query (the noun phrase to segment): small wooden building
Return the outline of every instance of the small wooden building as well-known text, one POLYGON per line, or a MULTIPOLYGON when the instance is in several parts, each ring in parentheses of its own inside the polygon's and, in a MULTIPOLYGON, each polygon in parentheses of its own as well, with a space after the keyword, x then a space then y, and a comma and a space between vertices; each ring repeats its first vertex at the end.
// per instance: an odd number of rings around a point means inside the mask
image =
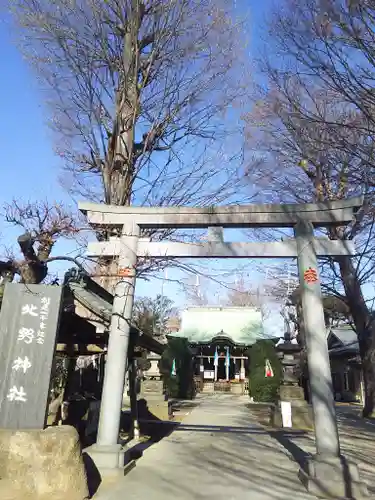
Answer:
POLYGON ((336 401, 356 402, 363 402, 363 380, 361 363, 357 335, 350 325, 342 325, 335 328, 331 329, 327 338, 331 365, 333 388, 336 401))
MULTIPOLYGON (((81 427, 86 427, 81 419, 96 423, 90 426, 89 432, 94 431, 97 424, 104 376, 108 338, 108 330, 110 324, 113 300, 113 295, 107 291, 86 274, 73 269, 66 274, 64 284, 64 303, 60 321, 60 326, 57 339, 56 356, 65 358, 68 374, 67 382, 61 396, 63 400, 69 403, 70 415, 66 423, 81 427), (75 412, 70 411, 74 406, 75 412)), ((160 357, 166 346, 132 326, 130 333, 129 346, 129 366, 133 359, 140 357, 151 351, 157 353, 160 357)), ((52 423, 57 418, 51 416, 48 422, 52 423)))

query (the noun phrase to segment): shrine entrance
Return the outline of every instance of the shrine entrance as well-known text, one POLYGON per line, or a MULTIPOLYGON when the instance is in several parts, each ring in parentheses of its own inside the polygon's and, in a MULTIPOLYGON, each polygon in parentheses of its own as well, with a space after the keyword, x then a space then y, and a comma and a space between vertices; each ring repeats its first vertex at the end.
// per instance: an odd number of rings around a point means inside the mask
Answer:
POLYGON ((325 492, 337 492, 337 481, 345 485, 344 476, 348 466, 341 455, 332 387, 332 383, 317 258, 323 256, 340 257, 354 255, 355 250, 353 241, 332 240, 314 237, 314 228, 344 226, 350 223, 364 202, 362 197, 351 199, 312 204, 223 206, 202 208, 184 207, 127 207, 85 203, 79 203, 80 210, 87 215, 88 222, 94 227, 100 226, 112 235, 109 240, 89 243, 89 256, 98 258, 117 258, 119 280, 115 289, 97 441, 90 454, 98 468, 118 468, 123 451, 118 444, 118 436, 135 285, 137 257, 158 259, 179 258, 297 258, 298 264, 305 334, 306 338, 310 387, 315 431, 316 457, 309 460, 308 469, 300 472, 308 485, 314 479, 325 492), (294 238, 281 241, 263 243, 245 242, 225 242, 223 228, 252 228, 256 227, 279 228, 293 228, 294 238), (208 228, 208 242, 198 244, 170 241, 152 241, 143 237, 141 231, 163 229, 208 228))
POLYGON ((200 392, 208 393, 219 392, 230 392, 238 394, 245 394, 245 384, 248 379, 248 359, 247 346, 237 344, 223 334, 219 334, 210 341, 191 345, 194 360, 196 389, 200 392))
POLYGON ((246 353, 247 348, 242 346, 235 345, 230 339, 220 339, 214 338, 208 345, 201 344, 197 346, 193 346, 193 352, 199 352, 193 357, 195 358, 196 374, 202 376, 203 380, 214 380, 212 381, 224 380, 228 381, 235 380, 244 380, 247 374, 245 373, 244 362, 247 358, 246 353))

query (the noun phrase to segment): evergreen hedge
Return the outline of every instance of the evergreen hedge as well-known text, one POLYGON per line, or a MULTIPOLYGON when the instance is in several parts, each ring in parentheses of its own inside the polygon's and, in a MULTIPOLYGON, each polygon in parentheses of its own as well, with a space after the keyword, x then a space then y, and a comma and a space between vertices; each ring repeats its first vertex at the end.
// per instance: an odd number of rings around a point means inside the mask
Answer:
POLYGON ((282 367, 280 359, 278 357, 274 342, 271 340, 259 340, 249 350, 250 365, 249 370, 249 396, 254 398, 254 402, 275 402, 278 400, 280 384, 282 379, 282 367), (265 364, 267 358, 272 366, 274 377, 266 378, 265 375, 265 364))
POLYGON ((159 367, 163 381, 166 387, 169 396, 174 398, 185 399, 193 399, 195 395, 194 374, 194 370, 192 353, 186 339, 178 338, 171 339, 168 339, 168 344, 163 354, 159 363, 159 367), (175 360, 176 366, 176 376, 172 375, 173 360, 175 360))

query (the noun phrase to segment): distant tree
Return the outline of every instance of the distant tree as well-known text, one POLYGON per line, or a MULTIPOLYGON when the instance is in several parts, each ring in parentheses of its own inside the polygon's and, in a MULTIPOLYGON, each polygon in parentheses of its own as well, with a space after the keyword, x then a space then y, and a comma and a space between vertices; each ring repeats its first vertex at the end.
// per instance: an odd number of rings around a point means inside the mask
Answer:
POLYGON ((350 309, 346 301, 342 298, 332 295, 324 295, 323 298, 323 302, 324 310, 326 318, 326 324, 329 324, 331 326, 338 326, 339 323, 352 323, 353 321, 351 316, 350 309))
POLYGON ((247 285, 243 276, 239 276, 241 277, 234 283, 232 288, 228 291, 226 301, 226 305, 230 306, 241 307, 249 307, 260 308, 262 305, 262 298, 259 289, 257 290, 250 289, 247 285))
MULTIPOLYGON (((341 322, 353 322, 350 313, 350 309, 345 299, 332 295, 323 295, 323 304, 326 328, 329 328, 341 322)), ((304 327, 300 287, 297 287, 290 296, 290 301, 296 308, 296 315, 293 320, 294 320, 295 326, 298 333, 297 338, 304 350, 306 346, 305 339, 304 327)))
POLYGON ((178 315, 178 310, 173 305, 173 301, 165 296, 157 295, 155 299, 147 297, 143 297, 135 300, 133 310, 133 319, 135 326, 145 333, 154 336, 165 335, 167 332, 167 324, 170 317, 178 315))
POLYGON ((204 276, 198 276, 190 275, 187 281, 187 283, 183 283, 185 295, 188 303, 193 306, 206 306, 213 305, 213 301, 210 298, 210 283, 208 277, 204 276))

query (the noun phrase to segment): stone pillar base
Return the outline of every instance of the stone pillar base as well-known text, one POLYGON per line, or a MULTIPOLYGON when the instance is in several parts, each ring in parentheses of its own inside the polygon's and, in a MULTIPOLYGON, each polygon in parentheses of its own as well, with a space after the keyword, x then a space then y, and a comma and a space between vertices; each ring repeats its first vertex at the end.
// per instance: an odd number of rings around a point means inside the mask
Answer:
MULTIPOLYGON (((292 421, 292 429, 313 430, 313 421, 312 408, 307 403, 303 404, 294 404, 294 402, 291 402, 291 409, 292 413, 291 417, 292 421)), ((272 425, 276 427, 283 427, 282 415, 281 410, 281 405, 276 405, 272 417, 272 425)))
POLYGON ((305 402, 303 389, 300 386, 296 385, 281 385, 280 388, 280 400, 285 401, 299 401, 303 403, 307 403, 305 402))
POLYGON ((306 461, 306 462, 299 472, 299 478, 309 493, 311 493, 319 498, 350 499, 361 500, 369 497, 366 485, 360 481, 358 468, 356 464, 347 460, 343 456, 329 458, 316 455, 306 461))
POLYGON ((120 444, 116 445, 101 445, 95 444, 84 449, 82 453, 87 453, 91 458, 102 477, 105 476, 122 475, 124 474, 125 458, 124 459, 125 451, 120 444))
MULTIPOLYGON (((312 407, 305 400, 303 390, 300 386, 290 386, 284 385, 280 387, 280 401, 287 401, 291 403, 292 419, 292 428, 309 430, 313 429, 313 416, 312 407)), ((282 417, 280 405, 276 405, 273 420, 273 425, 277 427, 282 427, 282 417)))

